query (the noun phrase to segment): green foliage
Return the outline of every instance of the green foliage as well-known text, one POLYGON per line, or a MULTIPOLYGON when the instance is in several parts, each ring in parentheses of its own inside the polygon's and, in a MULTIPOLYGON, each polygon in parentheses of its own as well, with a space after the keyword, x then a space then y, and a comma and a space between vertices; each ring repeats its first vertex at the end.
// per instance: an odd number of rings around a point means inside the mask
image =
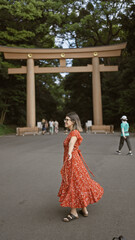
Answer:
MULTIPOLYGON (((135 47, 134 43, 135 39, 134 29, 135 25, 135 20, 134 22, 135 17, 134 10, 133 12, 134 7, 131 5, 131 9, 128 7, 126 11, 125 15, 122 15, 121 22, 123 34, 119 36, 122 36, 122 41, 127 41, 127 49, 123 52, 122 56, 119 60, 119 72, 117 73, 106 73, 102 74, 102 82, 103 104, 103 109, 104 123, 111 124, 115 124, 116 127, 120 126, 119 125, 119 120, 122 115, 127 115, 130 122, 134 124, 135 118, 134 120, 135 112, 134 106, 135 98, 135 67, 134 69, 135 61, 135 47)), ((112 62, 112 60, 110 61, 114 64, 118 63, 118 59, 116 62, 112 62)))
MULTIPOLYGON (((107 65, 119 65, 119 72, 101 74, 103 111, 104 121, 105 124, 114 124, 118 127, 120 115, 127 114, 130 121, 134 122, 135 111, 133 103, 135 102, 135 67, 134 69, 135 61, 135 5, 133 0, 116 0, 112 1, 94 0, 89 1, 57 0, 59 1, 49 0, 44 1, 42 0, 0 0, 0 45, 34 48, 56 48, 55 38, 61 41, 58 47, 62 47, 62 43, 67 40, 69 47, 85 47, 107 45, 114 44, 127 41, 127 47, 120 58, 107 59, 100 59, 101 63, 107 65)), ((83 123, 87 120, 92 118, 92 92, 91 73, 72 74, 67 75, 63 80, 60 74, 48 74, 36 75, 36 107, 37 121, 41 121, 42 118, 57 118, 60 122, 66 112, 73 110, 79 114, 83 123)), ((27 64, 25 60, 12 60, 6 61, 0 52, 0 119, 1 123, 16 124, 19 126, 26 126, 26 75, 8 75, 7 70, 10 67, 19 67, 27 64)), ((35 65, 44 66, 59 66, 58 60, 46 61, 35 61, 35 65)), ((79 60, 75 59, 72 64, 77 66, 91 64, 90 59, 79 60)))
MULTIPOLYGON (((86 7, 81 9, 77 14, 73 14, 73 12, 77 12, 73 9, 70 14, 71 15, 70 24, 66 24, 67 38, 71 37, 74 41, 71 42, 71 46, 82 47, 101 45, 107 45, 127 41, 127 50, 123 52, 122 57, 114 59, 103 59, 100 61, 106 65, 119 65, 119 72, 107 73, 102 73, 101 76, 103 111, 104 123, 109 124, 119 125, 119 120, 122 114, 128 115, 129 121, 134 122, 135 112, 133 102, 135 102, 135 82, 134 78, 135 74, 135 69, 134 67, 135 63, 134 59, 135 53, 135 44, 134 46, 135 38, 134 32, 135 24, 135 18, 133 1, 91 1, 86 7)), ((81 83, 83 83, 84 79, 87 79, 87 74, 83 73, 83 79, 80 79, 80 83, 77 85, 78 75, 76 74, 71 74, 65 78, 65 86, 67 91, 70 91, 66 100, 66 110, 73 109, 77 111, 81 117, 85 116, 83 120, 91 119, 92 113, 92 101, 90 91, 86 93, 81 87, 81 83), (82 109, 82 105, 85 106, 85 115, 81 114, 82 109), (87 99, 87 101, 82 104, 84 99, 87 99), (82 93, 85 93, 81 99, 82 93)), ((89 84, 91 84, 91 77, 89 77, 89 84)), ((88 64, 88 62, 84 65, 88 64)))
POLYGON ((61 98, 61 94, 59 90, 58 86, 55 81, 56 81, 56 79, 51 77, 51 74, 45 74, 43 75, 37 75, 36 78, 36 91, 37 117, 37 121, 41 121, 42 118, 44 118, 48 120, 56 118, 60 110, 59 108, 61 105, 61 101, 60 103, 61 98))
POLYGON ((55 22, 55 24, 60 23, 59 15, 54 13, 49 8, 53 7, 57 8, 54 5, 54 1, 35 1, 37 0, 26 1, 22 0, 18 1, 12 1, 4 0, 0 6, 0 41, 1 45, 14 46, 45 47, 54 47, 54 37, 50 28, 55 22), (49 5, 48 7, 48 3, 50 3, 49 5))
MULTIPOLYGON (((73 73, 66 76, 64 82, 64 88, 66 91, 65 100, 66 100, 65 105, 65 109, 64 110, 66 116, 66 113, 72 111, 76 111, 79 115, 83 124, 88 120, 91 120, 92 118, 92 90, 91 77, 91 73, 73 73)), ((87 60, 75 60, 73 63, 73 65, 86 65, 87 60)))
POLYGON ((120 42, 122 40, 118 37, 121 35, 122 27, 121 18, 126 15, 126 9, 128 12, 131 5, 132 7, 132 1, 125 1, 101 1, 93 0, 84 5, 81 2, 83 1, 73 1, 70 5, 69 11, 65 12, 65 18, 68 20, 63 23, 63 28, 58 29, 62 37, 67 40, 72 39, 71 46, 78 47, 83 47, 99 45, 106 45, 120 42))
MULTIPOLYGON (((60 25, 61 19, 59 13, 59 8, 61 4, 61 0, 57 5, 54 1, 30 0, 32 1, 24 0, 16 1, 8 0, 0 1, 0 45, 23 47, 50 48, 55 47, 55 32, 54 30, 58 23, 60 25)), ((19 126, 26 126, 26 75, 8 75, 6 70, 10 67, 19 67, 23 65, 27 65, 25 61, 7 61, 3 59, 3 55, 0 53, 0 122, 3 123, 3 122, 15 124, 19 126)), ((57 87, 55 83, 55 77, 60 78, 60 75, 53 77, 53 75, 50 75, 48 80, 46 75, 44 81, 40 82, 40 77, 36 79, 36 83, 37 107, 37 120, 42 119, 45 114, 48 118, 52 117, 57 111, 57 105, 56 96, 55 100, 52 91, 54 85, 57 87), (47 78, 47 83, 50 87, 49 89, 44 83, 47 78), (40 90, 37 88, 40 86, 40 90)), ((43 62, 39 66, 44 66, 45 64, 43 62)), ((60 102, 59 104, 58 104, 60 109, 60 102)), ((57 92, 53 90, 53 92, 57 92)))
POLYGON ((0 124, 0 136, 8 134, 14 134, 16 130, 15 127, 8 126, 6 125, 0 124))
POLYGON ((131 124, 129 130, 131 133, 135 133, 135 124, 131 124))

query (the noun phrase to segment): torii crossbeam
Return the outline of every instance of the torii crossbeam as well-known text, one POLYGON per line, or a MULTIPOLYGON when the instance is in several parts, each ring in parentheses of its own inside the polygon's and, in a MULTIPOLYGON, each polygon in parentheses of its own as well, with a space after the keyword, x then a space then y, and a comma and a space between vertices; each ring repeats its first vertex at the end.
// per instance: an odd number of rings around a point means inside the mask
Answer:
POLYGON ((120 56, 121 50, 126 47, 126 43, 117 44, 108 46, 103 46, 83 48, 65 49, 44 49, 22 48, 12 47, 0 46, 0 52, 3 52, 5 59, 14 59, 27 60, 27 66, 23 66, 20 68, 9 68, 8 71, 9 74, 27 74, 27 127, 36 127, 36 117, 35 111, 36 113, 35 100, 35 74, 49 73, 80 72, 92 72, 92 78, 93 100, 93 107, 94 125, 103 126, 102 107, 101 87, 100 76, 100 72, 118 71, 118 66, 106 66, 99 63, 99 58, 112 57, 120 56), (92 65, 67 67, 66 64, 66 59, 73 59, 76 58, 92 58, 92 65), (34 65, 34 60, 39 59, 38 60, 45 59, 43 60, 50 59, 59 59, 60 67, 40 67, 34 65))

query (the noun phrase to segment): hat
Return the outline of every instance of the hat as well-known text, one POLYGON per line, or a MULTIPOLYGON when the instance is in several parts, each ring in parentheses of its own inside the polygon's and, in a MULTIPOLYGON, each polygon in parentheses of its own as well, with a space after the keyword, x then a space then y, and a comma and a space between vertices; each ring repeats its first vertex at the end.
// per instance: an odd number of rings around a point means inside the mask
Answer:
POLYGON ((127 117, 128 116, 123 115, 121 118, 121 120, 128 120, 127 117))

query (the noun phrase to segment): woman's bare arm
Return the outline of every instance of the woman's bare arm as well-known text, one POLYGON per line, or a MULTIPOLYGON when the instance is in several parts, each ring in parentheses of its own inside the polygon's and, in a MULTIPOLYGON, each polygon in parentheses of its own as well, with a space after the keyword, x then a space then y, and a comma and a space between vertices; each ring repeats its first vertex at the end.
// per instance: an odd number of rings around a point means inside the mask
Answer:
POLYGON ((74 136, 72 137, 71 138, 71 139, 69 143, 69 146, 68 157, 69 155, 68 159, 69 161, 72 157, 72 152, 75 144, 77 140, 77 138, 78 137, 74 136))
POLYGON ((122 133, 124 138, 126 139, 124 131, 124 128, 122 128, 122 133))

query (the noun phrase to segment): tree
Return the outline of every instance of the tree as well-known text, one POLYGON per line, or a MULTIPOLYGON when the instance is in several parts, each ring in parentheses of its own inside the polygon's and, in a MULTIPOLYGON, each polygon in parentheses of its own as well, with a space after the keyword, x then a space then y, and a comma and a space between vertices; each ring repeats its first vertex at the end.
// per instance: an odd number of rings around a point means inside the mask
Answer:
MULTIPOLYGON (((134 49, 133 42, 135 41, 133 35, 135 25, 134 16, 134 1, 98 1, 94 1, 88 2, 85 6, 81 4, 81 1, 78 1, 78 3, 72 2, 72 6, 68 12, 66 16, 68 20, 64 27, 67 31, 63 33, 64 30, 62 30, 61 35, 63 38, 66 37, 72 47, 85 47, 101 45, 108 45, 128 41, 127 48, 123 53, 121 58, 100 59, 100 61, 106 65, 119 65, 119 73, 102 73, 101 75, 103 103, 103 109, 104 123, 109 124, 113 124, 117 125, 119 121, 119 117, 125 110, 125 113, 131 116, 134 111, 131 103, 134 99, 134 68, 133 66, 134 62, 134 58, 131 59, 131 54, 128 53, 132 50, 132 55, 134 55, 134 49), (128 107, 123 110, 124 105, 128 107), (125 85, 122 85, 124 81, 125 85)), ((66 90, 70 90, 70 98, 66 101, 70 103, 76 102, 75 94, 73 98, 74 87, 72 81, 76 81, 74 74, 71 74, 65 78, 67 83, 70 79, 71 86, 66 83, 66 90)), ((80 86, 80 93, 78 85, 78 94, 82 96, 82 90, 80 86)), ((82 99, 76 104, 79 106, 81 106, 82 99)), ((90 107, 88 108, 91 109, 92 107, 92 101, 89 100, 90 107)), ((83 78, 87 80, 87 74, 84 74, 83 78)), ((88 95, 85 95, 84 98, 88 98, 88 95)), ((90 114, 90 112, 86 110, 90 114)))
MULTIPOLYGON (((134 108, 133 103, 135 100, 135 71, 134 67, 135 63, 135 44, 134 46, 135 38, 134 30, 135 26, 135 5, 130 4, 124 13, 121 13, 121 30, 122 36, 121 34, 122 41, 127 41, 127 47, 125 51, 124 50, 122 56, 119 60, 119 72, 112 75, 108 73, 104 74, 103 75, 102 87, 103 91, 103 101, 104 121, 106 122, 113 123, 113 121, 117 127, 119 124, 119 120, 122 115, 128 115, 128 118, 132 124, 134 122, 134 118, 135 112, 134 108)), ((116 64, 116 59, 115 62, 116 64)))
POLYGON ((37 121, 40 121, 43 117, 47 119, 48 120, 52 119, 51 118, 55 120, 56 119, 59 121, 61 121, 61 114, 63 117, 63 110, 64 100, 65 100, 63 95, 64 93, 63 84, 61 83, 62 79, 62 76, 57 74, 56 76, 51 74, 43 74, 41 75, 36 75, 36 93, 37 113, 37 121))
MULTIPOLYGON (((121 22, 121 16, 126 14, 126 11, 132 6, 134 1, 117 0, 111 1, 93 0, 85 2, 86 1, 70 1, 67 8, 64 13, 65 19, 64 23, 62 22, 59 29, 59 33, 62 38, 68 40, 71 47, 84 47, 91 46, 106 45, 121 42, 122 34, 123 34, 121 22)), ((63 5, 63 12, 65 8, 63 5)))
MULTIPOLYGON (((64 110, 65 114, 68 112, 72 111, 76 111, 79 115, 83 124, 88 120, 92 119, 92 100, 91 73, 73 73, 66 76, 64 82, 64 88, 67 93, 66 92, 65 100, 66 100, 65 104, 65 108, 64 110)), ((73 65, 85 65, 88 60, 84 60, 86 59, 82 60, 75 60, 73 61, 73 65)))
MULTIPOLYGON (((58 1, 57 4, 53 1, 49 0, 45 1, 39 0, 30 0, 32 1, 24 0, 15 1, 13 0, 0 0, 0 45, 23 47, 36 48, 50 48, 55 47, 55 29, 61 20, 60 13, 59 9, 62 1, 58 1)), ((7 116, 7 122, 14 123, 21 125, 25 125, 26 123, 25 119, 26 111, 26 79, 25 75, 16 75, 12 76, 7 74, 7 67, 18 67, 22 65, 26 65, 26 61, 7 61, 3 59, 3 55, 0 54, 0 90, 0 105, 1 121, 4 122, 5 120, 5 116, 7 116)), ((39 79, 36 80, 36 86, 41 86, 41 92, 45 92, 45 95, 37 95, 37 99, 43 97, 44 103, 47 107, 50 98, 50 103, 57 104, 53 96, 51 96, 51 92, 49 88, 45 88, 44 82, 47 80, 51 85, 56 86, 55 82, 61 76, 57 75, 55 81, 52 75, 50 75, 49 81, 46 75, 42 84, 39 79)), ((41 112, 40 107, 37 102, 38 109, 37 110, 37 114, 42 115, 42 110, 41 112)), ((49 115, 51 111, 56 111, 56 106, 53 110, 49 109, 47 114, 49 115)), ((44 65, 45 61, 41 61, 40 66, 44 65)))
MULTIPOLYGON (((121 113, 128 97, 127 109, 131 117, 133 109, 131 105, 134 98, 134 57, 135 53, 134 40, 134 29, 135 25, 134 16, 134 0, 117 0, 111 1, 95 0, 87 1, 81 0, 77 1, 69 0, 58 0, 57 5, 55 0, 29 0, 0 0, 0 45, 35 48, 56 48, 55 39, 60 40, 59 47, 62 47, 62 42, 66 40, 69 42, 69 47, 85 47, 107 45, 114 44, 127 41, 127 49, 123 53, 121 58, 117 59, 99 59, 103 64, 119 64, 121 70, 117 73, 104 73, 101 75, 102 83, 104 120, 107 125, 113 120, 115 123, 121 113), (122 83, 124 82, 128 88, 122 83)), ((59 74, 52 75, 50 74, 36 76, 37 98, 37 119, 41 118, 42 114, 46 114, 50 116, 58 114, 61 116, 68 110, 75 110, 80 112, 83 121, 87 120, 92 114, 91 79, 91 73, 81 74, 70 74, 66 76, 63 82, 59 74), (47 106, 51 101, 51 109, 46 108, 45 112, 43 105, 47 106)), ((10 118, 13 123, 15 120, 14 116, 20 113, 20 104, 26 102, 25 76, 16 75, 12 76, 7 76, 7 68, 10 66, 14 67, 27 64, 19 61, 4 61, 2 53, 0 56, 0 108, 1 116, 4 120, 5 112, 7 120, 10 118), (20 84, 24 90, 20 91, 20 84), (14 91, 11 91, 11 86, 14 91), (6 91, 4 88, 6 85, 6 91)), ((58 66, 58 61, 48 61, 39 61, 37 65, 44 66, 58 66)), ((72 65, 88 65, 89 59, 83 60, 74 60, 72 65)), ((26 107, 23 107, 23 116, 25 116, 26 107)))

